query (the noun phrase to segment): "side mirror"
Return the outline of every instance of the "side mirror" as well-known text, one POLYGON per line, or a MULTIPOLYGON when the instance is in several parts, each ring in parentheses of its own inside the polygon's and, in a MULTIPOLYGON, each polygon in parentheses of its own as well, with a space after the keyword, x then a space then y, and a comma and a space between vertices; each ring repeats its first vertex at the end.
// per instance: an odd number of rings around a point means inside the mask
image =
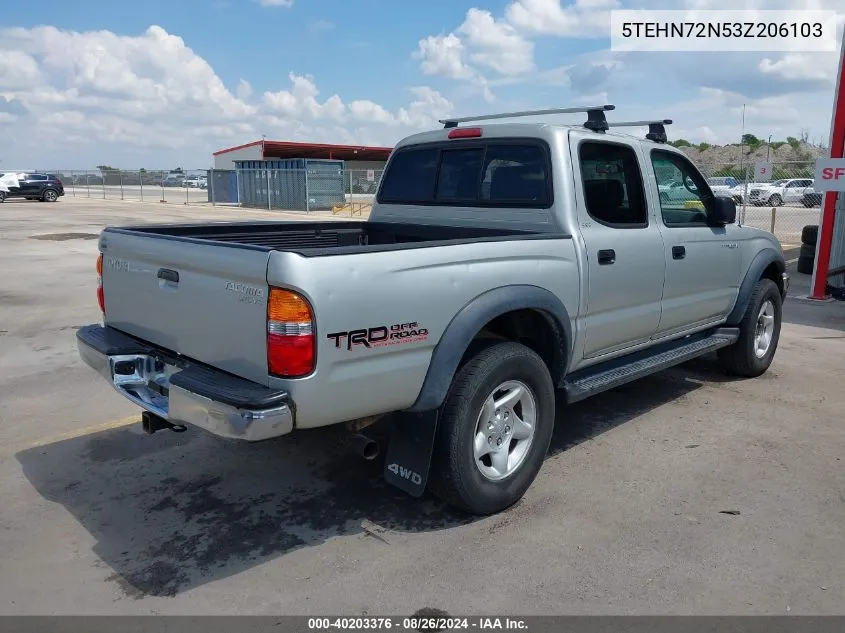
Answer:
POLYGON ((710 220, 713 225, 721 226, 736 223, 736 204, 733 199, 726 197, 714 196, 710 216, 710 220))

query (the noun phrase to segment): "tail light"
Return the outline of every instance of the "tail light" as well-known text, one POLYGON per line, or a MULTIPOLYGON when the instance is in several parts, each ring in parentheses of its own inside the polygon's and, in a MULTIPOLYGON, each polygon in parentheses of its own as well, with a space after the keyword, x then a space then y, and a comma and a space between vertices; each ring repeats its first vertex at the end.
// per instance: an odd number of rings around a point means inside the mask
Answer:
POLYGON ((96 266, 98 287, 97 288, 97 298, 100 310, 104 315, 105 311, 105 306, 103 286, 102 276, 103 270, 103 256, 101 253, 97 259, 96 266))
POLYGON ((288 378, 300 377, 313 372, 315 357, 315 344, 312 309, 306 299, 294 292, 278 288, 270 288, 267 317, 267 350, 269 371, 272 375, 288 378))

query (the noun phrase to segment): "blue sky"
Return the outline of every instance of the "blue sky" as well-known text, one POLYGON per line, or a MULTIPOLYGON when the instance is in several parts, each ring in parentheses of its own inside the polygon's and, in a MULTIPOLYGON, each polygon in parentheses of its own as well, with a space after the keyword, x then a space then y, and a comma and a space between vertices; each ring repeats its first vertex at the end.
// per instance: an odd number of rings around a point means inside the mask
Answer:
POLYGON ((434 126, 440 116, 606 102, 616 103, 618 118, 669 117, 676 121, 672 136, 723 144, 739 138, 741 105, 745 104, 747 132, 780 138, 807 130, 812 139, 827 139, 837 59, 836 53, 621 53, 609 50, 608 11, 620 8, 743 8, 764 9, 837 8, 839 0, 432 0, 425 2, 390 0, 152 0, 139 3, 87 0, 74 3, 41 0, 33 12, 31 3, 11 3, 4 7, 0 38, 0 163, 3 168, 88 168, 101 162, 122 167, 208 167, 213 150, 261 138, 390 145, 405 135, 434 126))

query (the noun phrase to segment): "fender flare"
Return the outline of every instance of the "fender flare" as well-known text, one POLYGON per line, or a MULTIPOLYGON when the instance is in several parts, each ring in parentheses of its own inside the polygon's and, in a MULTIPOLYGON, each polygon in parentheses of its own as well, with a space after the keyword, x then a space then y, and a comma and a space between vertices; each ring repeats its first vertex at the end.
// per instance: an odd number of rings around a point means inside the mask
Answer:
POLYGON ((762 277, 766 268, 773 263, 777 266, 779 273, 785 272, 785 264, 783 255, 773 248, 767 247, 757 253, 752 261, 740 286, 735 304, 726 321, 726 325, 735 325, 741 322, 755 286, 762 277))
POLYGON ((559 373, 564 376, 571 356, 572 328, 569 313, 559 298, 550 291, 540 287, 528 285, 509 285, 488 291, 474 298, 461 309, 447 326, 433 352, 424 382, 416 400, 405 412, 414 413, 429 411, 439 408, 445 400, 460 361, 477 333, 493 319, 506 313, 523 309, 534 309, 544 315, 561 334, 559 373))

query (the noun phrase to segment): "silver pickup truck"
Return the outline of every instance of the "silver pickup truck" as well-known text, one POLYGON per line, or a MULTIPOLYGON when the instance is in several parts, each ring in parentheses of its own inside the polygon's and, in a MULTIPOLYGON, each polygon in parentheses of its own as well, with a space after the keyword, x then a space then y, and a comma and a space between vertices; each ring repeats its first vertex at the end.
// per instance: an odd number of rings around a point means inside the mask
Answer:
POLYGON ((377 451, 361 430, 378 420, 390 432, 384 466, 387 481, 418 497, 426 488, 457 507, 476 514, 496 513, 518 501, 535 478, 547 453, 555 419, 555 400, 574 402, 710 352, 732 373, 753 378, 767 371, 777 347, 788 280, 781 246, 770 233, 736 224, 735 202, 713 195, 698 168, 666 142, 665 121, 608 123, 605 114, 612 106, 527 113, 587 113, 583 125, 502 122, 468 126, 466 118, 443 121, 445 128, 404 138, 390 156, 369 221, 216 223, 105 228, 100 238, 98 297, 104 321, 77 331, 80 356, 123 395, 143 408, 144 430, 200 428, 223 437, 254 441, 344 422, 371 458, 377 451), (683 182, 687 196, 661 201, 660 186, 683 182), (615 127, 648 125, 647 138, 617 132, 615 127))

